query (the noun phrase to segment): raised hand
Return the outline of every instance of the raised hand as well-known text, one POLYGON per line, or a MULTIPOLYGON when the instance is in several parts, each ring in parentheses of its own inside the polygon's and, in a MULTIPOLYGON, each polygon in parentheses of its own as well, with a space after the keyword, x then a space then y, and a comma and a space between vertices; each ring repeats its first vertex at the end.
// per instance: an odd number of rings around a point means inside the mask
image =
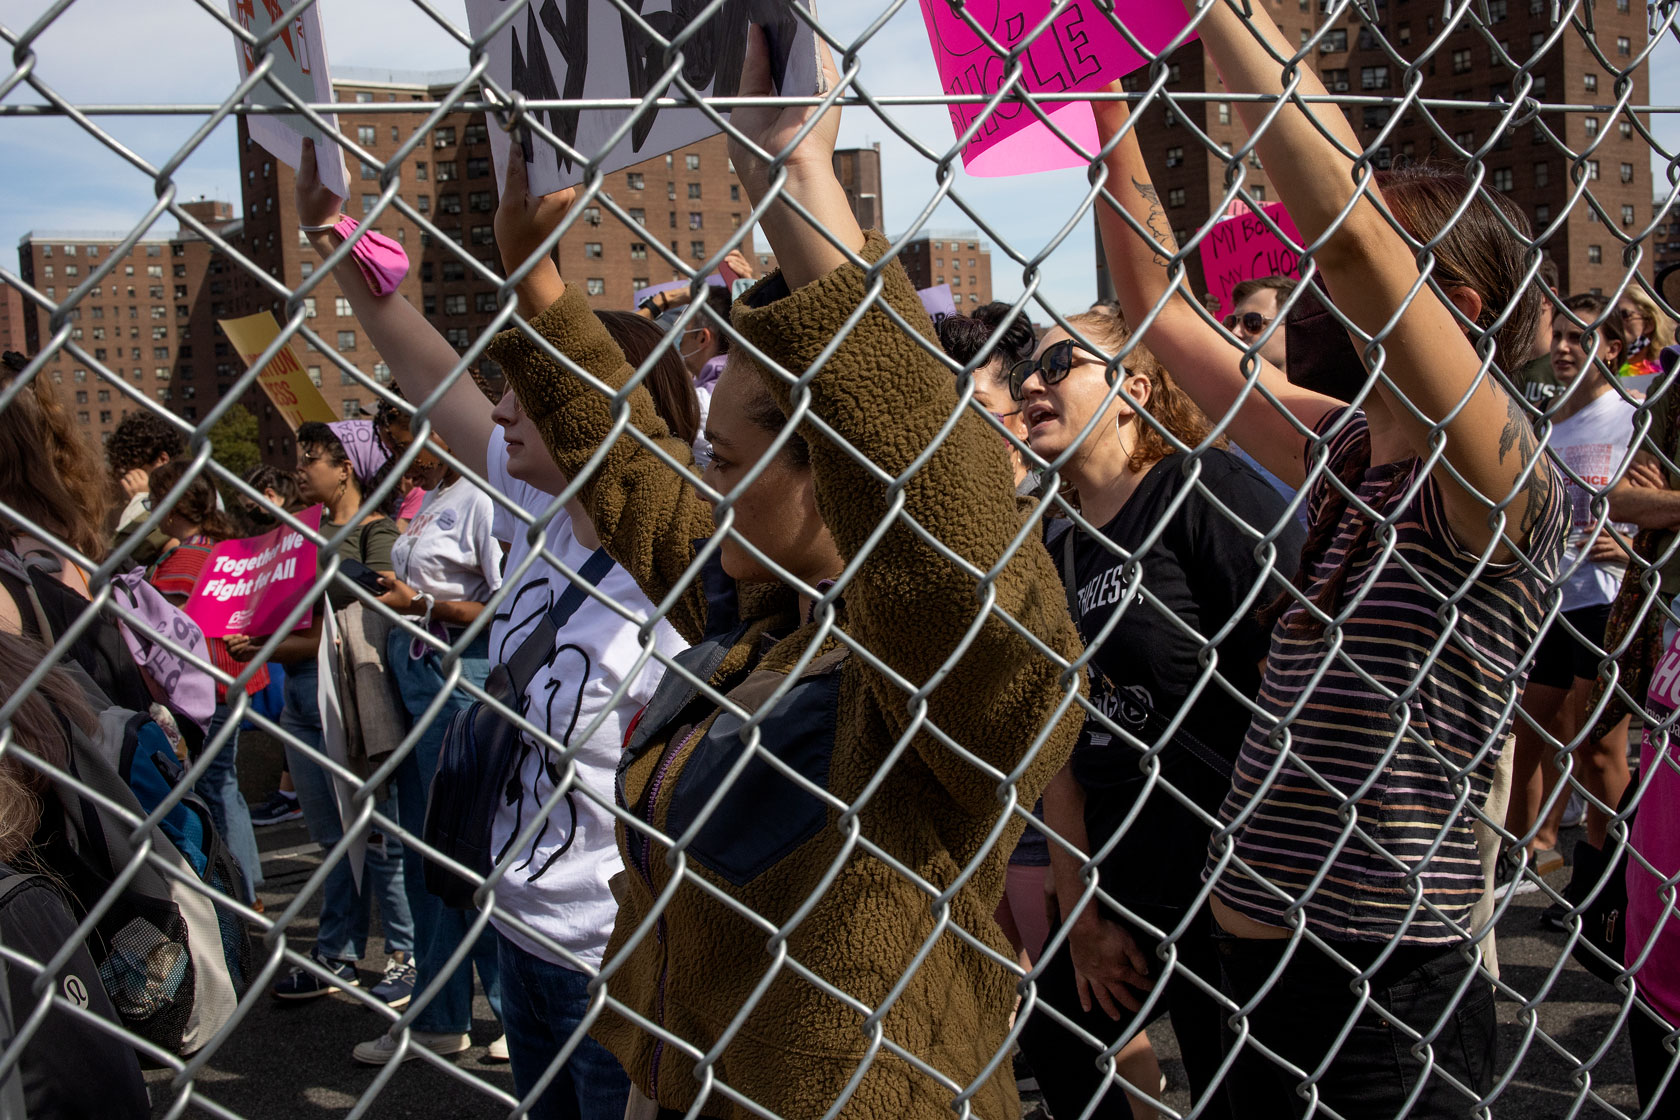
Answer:
POLYGON ((320 180, 314 140, 306 138, 303 142, 301 159, 296 173, 294 191, 299 224, 306 227, 334 224, 341 214, 344 200, 325 187, 320 180))
MULTIPOLYGON (((756 152, 754 145, 773 158, 787 148, 812 114, 819 110, 814 106, 755 106, 735 108, 730 115, 729 152, 740 180, 755 203, 763 197, 772 174, 770 163, 756 152)), ((832 175, 832 161, 841 115, 837 107, 829 110, 785 162, 791 176, 815 173, 832 175)), ((768 43, 760 26, 750 23, 748 30, 749 39, 738 94, 743 97, 769 97, 778 93, 773 84, 768 43)), ((819 42, 824 92, 838 82, 838 74, 826 45, 819 42)))
POLYGON ((561 222, 569 211, 575 199, 575 188, 568 188, 545 196, 530 195, 525 162, 511 151, 501 197, 494 218, 494 232, 505 269, 510 275, 540 250, 544 241, 561 222))

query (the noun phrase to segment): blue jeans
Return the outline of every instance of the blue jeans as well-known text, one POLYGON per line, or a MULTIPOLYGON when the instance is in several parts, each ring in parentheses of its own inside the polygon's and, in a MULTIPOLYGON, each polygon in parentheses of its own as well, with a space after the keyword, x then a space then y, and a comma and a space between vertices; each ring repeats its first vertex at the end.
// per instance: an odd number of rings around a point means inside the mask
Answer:
MULTIPOLYGON (((425 888, 423 856, 411 846, 404 850, 404 880, 416 930, 417 998, 444 970, 452 954, 459 948, 476 913, 448 908, 425 888)), ((486 924, 470 952, 436 996, 417 1014, 413 1027, 429 1032, 465 1033, 471 1026, 472 966, 476 964, 481 985, 499 1019, 501 995, 495 931, 486 924)), ((469 706, 473 699, 462 690, 451 690, 439 711, 394 773, 399 819, 406 834, 422 835, 427 799, 447 727, 455 713, 469 706)), ((392 630, 387 649, 387 661, 411 716, 417 723, 444 687, 439 655, 430 650, 418 661, 409 657, 411 640, 406 631, 392 630)), ((481 686, 489 673, 488 638, 485 634, 465 650, 460 658, 462 677, 481 686)))
MULTIPOLYGON (((524 1100, 581 1022, 589 1004, 587 975, 532 955, 498 933, 501 975, 508 980, 503 996, 503 1015, 516 1094, 524 1100)), ((532 1120, 622 1120, 629 1095, 629 1080, 616 1058, 593 1037, 585 1037, 528 1113, 532 1120)))
MULTIPOLYGON (((250 906, 256 899, 256 888, 263 883, 260 855, 248 806, 239 787, 237 767, 239 728, 235 726, 195 785, 195 792, 205 801, 222 841, 239 865, 242 880, 237 885, 239 900, 250 906)), ((205 750, 214 740, 216 735, 229 721, 229 707, 224 703, 217 706, 205 737, 205 750)))
MULTIPOLYGON (((358 892, 347 860, 338 861, 324 882, 317 940, 319 955, 334 961, 359 961, 365 954, 371 914, 371 890, 378 890, 385 933, 385 952, 413 952, 414 927, 404 886, 401 843, 396 837, 386 834, 383 845, 369 843, 364 869, 364 884, 371 888, 358 892)), ((344 836, 328 772, 312 759, 288 744, 286 750, 288 765, 311 838, 327 852, 344 836)), ((281 726, 313 749, 320 751, 323 741, 317 691, 318 672, 314 662, 295 664, 286 678, 281 726)), ((378 806, 381 812, 395 819, 395 796, 378 806)))

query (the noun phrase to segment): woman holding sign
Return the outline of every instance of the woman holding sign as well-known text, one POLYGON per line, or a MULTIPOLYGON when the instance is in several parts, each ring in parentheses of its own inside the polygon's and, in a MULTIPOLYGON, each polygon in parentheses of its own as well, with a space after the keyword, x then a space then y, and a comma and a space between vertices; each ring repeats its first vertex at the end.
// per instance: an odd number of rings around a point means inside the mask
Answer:
MULTIPOLYGON (((1486 801, 1562 550, 1567 508, 1520 406, 1483 372, 1478 344, 1509 369, 1529 357, 1540 297, 1528 280, 1527 220, 1512 204, 1461 179, 1420 168, 1370 184, 1370 168, 1348 156, 1362 145, 1336 106, 1238 100, 1272 180, 1306 242, 1325 239, 1313 259, 1338 307, 1364 336, 1381 335, 1381 380, 1368 376, 1350 345, 1345 373, 1362 407, 1304 389, 1218 328, 1171 283, 1167 263, 1177 249, 1121 102, 1096 106, 1113 206, 1098 207, 1106 254, 1126 317, 1137 323, 1160 311, 1142 338, 1193 398, 1263 465, 1292 485, 1311 483, 1309 531, 1294 589, 1279 601, 1257 705, 1208 858, 1224 993, 1240 1008, 1260 997, 1227 1080, 1233 1103, 1257 1116, 1299 1115, 1307 1106, 1296 1069, 1309 1071, 1321 1103, 1348 1117, 1463 1116, 1492 1088, 1496 1037, 1492 987, 1480 975, 1470 912, 1486 890, 1472 823, 1486 801), (1428 262, 1442 295, 1420 285, 1415 240, 1441 237, 1428 262)), ((1232 94, 1284 95, 1282 60, 1297 54, 1262 9, 1215 3, 1194 10, 1203 43, 1232 94)), ((1323 85, 1309 69, 1290 67, 1294 94, 1324 99, 1323 85)))
MULTIPOLYGON (((491 349, 564 473, 583 480, 582 499, 599 539, 694 645, 638 718, 619 769, 619 910, 601 978, 607 1008, 593 1030, 659 1108, 723 1117, 820 1115, 843 1102, 851 1118, 947 1118, 956 1099, 985 1118, 1019 1115, 1007 1037, 1020 969, 993 918, 1023 815, 1070 753, 1079 720, 1070 709, 1078 680, 1064 671, 1079 646, 1047 554, 1016 511, 1006 447, 959 399, 913 285, 882 235, 860 230, 832 167, 838 111, 737 107, 730 157, 755 204, 777 187, 814 219, 775 202, 760 220, 783 268, 741 297, 732 326, 749 345, 732 346, 706 424, 712 459, 697 487, 691 448, 663 423, 578 285, 565 283, 546 254, 574 192, 530 198, 520 160, 512 161, 496 224, 499 247, 536 332, 590 375, 580 379, 521 332, 504 332, 491 349), (754 351, 806 380, 800 391, 747 356, 754 351), (790 151, 776 168, 761 154, 790 151)), ((771 94, 768 49, 755 27, 739 92, 748 98, 771 94)))

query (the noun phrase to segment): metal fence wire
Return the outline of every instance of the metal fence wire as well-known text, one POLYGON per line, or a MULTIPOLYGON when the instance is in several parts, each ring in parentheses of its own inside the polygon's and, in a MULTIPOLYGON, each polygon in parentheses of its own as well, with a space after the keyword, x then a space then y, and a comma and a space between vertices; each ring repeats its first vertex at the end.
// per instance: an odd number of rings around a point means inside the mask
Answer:
MULTIPOLYGON (((1049 120, 1053 97, 1024 92, 1028 47, 995 42, 992 5, 950 6, 1003 67, 997 95, 873 96, 869 61, 897 0, 852 42, 782 2, 752 12, 809 22, 833 56, 832 85, 816 98, 740 94, 712 101, 753 210, 702 263, 648 242, 696 290, 757 223, 785 272, 723 319, 696 299, 637 366, 627 366, 571 284, 553 308, 548 255, 590 209, 629 225, 591 150, 570 209, 502 207, 503 275, 485 266, 397 192, 405 158, 440 120, 493 120, 556 147, 553 110, 623 107, 631 121, 700 101, 679 63, 697 25, 740 15, 728 2, 689 6, 675 41, 659 40, 642 3, 600 0, 653 43, 663 85, 631 100, 530 100, 490 79, 486 40, 450 25, 470 70, 388 161, 336 131, 348 157, 379 169, 377 204, 427 232, 499 301, 493 329, 438 358, 419 312, 385 354, 407 399, 358 370, 313 330, 303 302, 356 246, 318 233, 327 260, 293 290, 182 205, 172 176, 221 120, 242 113, 266 66, 215 105, 124 108, 202 114, 203 125, 165 164, 151 165, 55 88, 58 59, 36 42, 73 4, 62 0, 14 28, 5 114, 65 117, 157 185, 121 252, 170 215, 237 264, 261 299, 284 301, 282 343, 307 342, 409 419, 414 437, 366 497, 385 500, 432 457, 491 498, 514 554, 482 614, 398 610, 364 584, 335 599, 394 629, 437 675, 389 752, 360 767, 330 757, 304 684, 275 719, 242 689, 321 602, 315 594, 235 664, 170 631, 159 646, 231 688, 222 716, 151 810, 42 746, 27 707, 119 619, 131 634, 156 628, 119 579, 200 476, 320 545, 323 592, 362 523, 307 525, 218 462, 208 433, 257 379, 248 371, 196 422, 165 409, 78 341, 77 309, 117 268, 114 252, 59 298, 1 268, 47 328, 0 394, 0 412, 41 418, 48 366, 66 353, 130 409, 155 411, 188 440, 184 472, 116 546, 68 539, 34 477, 1 466, 0 516, 92 605, 48 633, 16 581, 6 629, 42 641, 0 704, 0 764, 34 795, 8 864, 45 870, 72 900, 60 942, 0 947, 13 998, 0 1069, 12 1095, 67 1029, 138 1053, 155 1115, 258 1116, 312 1106, 359 1115, 427 1114, 403 1086, 428 1077, 438 1112, 552 1116, 558 1094, 616 1103, 597 1056, 608 1051, 636 1086, 630 1115, 745 1116, 1219 1116, 1674 1115, 1678 760, 1668 748, 1674 518, 1660 500, 1680 488, 1666 370, 1640 381, 1612 375, 1641 337, 1618 306, 1675 318, 1652 264, 1677 188, 1663 182, 1650 221, 1627 220, 1600 199, 1599 157, 1618 123, 1660 152, 1634 82, 1674 23, 1673 4, 1649 9, 1634 50, 1600 32, 1605 8, 1552 1, 1533 43, 1507 41, 1505 0, 1438 5, 1319 3, 1300 42, 1254 37, 1278 5, 1191 4, 1191 23, 1226 82, 1187 92, 1177 76, 1194 43, 1099 94, 1089 190, 1047 246, 1012 245, 955 174, 965 137, 931 148, 894 121, 906 104, 955 104, 1049 120), (395 1009, 313 942, 343 897, 415 898, 421 861, 469 874, 421 837, 403 775, 436 768, 442 726, 469 699, 516 720, 530 753, 501 801, 524 810, 465 912, 415 903, 419 987, 395 1009), (191 862, 170 825, 244 724, 284 744, 299 789, 342 790, 311 873, 259 910, 191 862), (142 887, 250 929, 250 972, 219 1007, 209 987, 214 941, 189 944, 201 979, 193 1021, 170 1046, 61 979, 87 945, 115 996, 122 962, 160 984, 175 958, 111 945, 107 918, 142 887), (898 258, 945 200, 960 207, 1025 281, 1009 312, 1042 325, 1020 354, 1003 330, 949 355, 914 298, 898 258), (1295 223, 1303 282, 1249 325, 1187 297, 1192 263, 1229 205, 1274 202, 1251 188, 1261 158, 1295 223), (896 242, 848 229, 801 155, 834 143, 825 108, 878 118, 924 161, 926 202, 896 242), (428 1050, 419 1032, 448 1018, 452 976, 496 938, 514 1076, 428 1050), (506 705, 485 672, 584 565, 596 535, 619 566, 598 578, 542 659, 548 697, 506 705), (707 469, 654 408, 658 372, 701 327, 724 332, 732 357, 709 402, 707 469), (529 448, 427 440, 491 409, 468 375, 493 357, 519 398, 497 415, 540 432, 561 472, 534 508, 507 481, 529 448), (284 983, 336 990, 397 1053, 376 1075, 311 1055, 304 1010, 280 1010, 270 991, 284 983), (1048 254, 1097 219, 1119 310, 1055 306, 1043 293, 1048 254), (1541 249, 1589 208, 1614 266, 1595 303, 1546 282, 1541 249), (49 833, 68 803, 128 830, 108 889, 89 892, 49 833), (1395 164, 1400 125, 1423 122, 1462 178, 1393 185, 1393 220, 1354 189, 1395 164), (1153 126, 1210 158, 1209 197, 1162 206, 1136 139, 1153 126), (1568 200, 1537 223, 1498 206, 1513 143, 1566 170, 1568 200), (577 843, 608 869, 576 895, 544 894, 528 857, 577 843), (1437 95, 1466 31, 1498 63, 1498 93, 1437 95), (1531 404, 1521 379, 1552 338, 1586 331, 1557 396, 1531 404), (1350 29, 1391 68, 1356 90, 1313 60, 1350 29), (1548 90, 1538 75, 1560 53, 1593 60, 1605 87, 1548 90), (1228 149, 1206 127, 1213 105, 1235 106, 1246 133, 1228 149), (1546 824, 1575 793, 1586 799, 1588 840, 1546 824), (1236 444, 1283 477, 1276 491, 1234 455, 1236 444), (1554 870, 1546 839, 1573 846, 1573 874, 1554 870), (1286 335, 1290 381, 1261 360, 1286 335), (1014 402, 997 377, 1022 359, 1014 402), (1006 455, 1030 470, 1013 496, 1006 455)), ((274 58, 279 31, 257 38, 201 0, 260 59, 274 58)), ((1118 28, 1125 5, 1076 6, 1118 28)), ((117 1116, 121 1074, 100 1089, 117 1116)), ((449 22, 417 0, 411 18, 449 22)))

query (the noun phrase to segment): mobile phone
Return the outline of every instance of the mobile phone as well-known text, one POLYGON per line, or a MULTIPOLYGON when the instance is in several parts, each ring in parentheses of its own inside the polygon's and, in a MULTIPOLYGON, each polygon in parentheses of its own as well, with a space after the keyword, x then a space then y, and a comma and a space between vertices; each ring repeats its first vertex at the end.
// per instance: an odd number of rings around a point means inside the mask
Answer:
POLYGON ((360 562, 353 559, 341 560, 340 575, 344 578, 363 587, 376 597, 390 590, 384 584, 379 572, 360 562))

